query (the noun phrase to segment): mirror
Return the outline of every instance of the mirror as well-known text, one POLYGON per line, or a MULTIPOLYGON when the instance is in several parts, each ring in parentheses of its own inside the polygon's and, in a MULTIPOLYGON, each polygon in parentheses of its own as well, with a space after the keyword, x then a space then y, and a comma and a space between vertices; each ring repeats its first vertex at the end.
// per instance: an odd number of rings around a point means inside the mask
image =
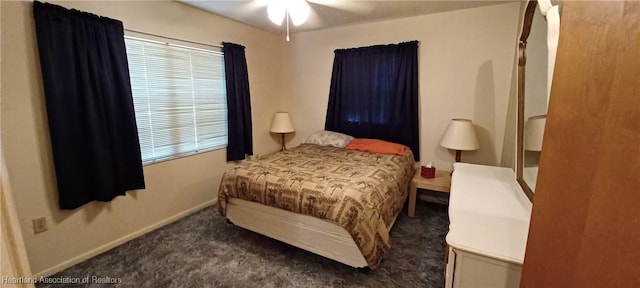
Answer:
POLYGON ((529 199, 533 200, 538 171, 538 165, 542 148, 542 142, 552 78, 559 32, 559 15, 558 6, 553 6, 549 0, 528 2, 525 12, 522 33, 519 40, 518 83, 518 109, 516 171, 517 179, 529 199))

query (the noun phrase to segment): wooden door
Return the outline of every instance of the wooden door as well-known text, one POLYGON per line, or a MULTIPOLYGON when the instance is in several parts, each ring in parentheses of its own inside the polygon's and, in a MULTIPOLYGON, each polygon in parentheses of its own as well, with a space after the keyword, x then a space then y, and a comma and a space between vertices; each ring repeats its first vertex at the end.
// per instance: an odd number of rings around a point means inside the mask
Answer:
POLYGON ((531 224, 522 276, 521 287, 581 287, 640 287, 640 1, 597 1, 591 2, 565 1, 562 8, 560 40, 545 133, 536 193, 534 198, 531 224))

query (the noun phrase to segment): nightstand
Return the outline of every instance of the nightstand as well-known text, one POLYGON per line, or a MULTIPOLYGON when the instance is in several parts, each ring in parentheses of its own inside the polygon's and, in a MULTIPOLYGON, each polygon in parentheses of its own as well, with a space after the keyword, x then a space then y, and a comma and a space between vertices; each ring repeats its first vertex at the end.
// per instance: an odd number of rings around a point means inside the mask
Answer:
POLYGON ((414 217, 415 213, 416 200, 417 196, 417 192, 418 188, 442 192, 449 193, 451 184, 451 171, 446 171, 436 170, 435 177, 433 178, 425 178, 420 175, 420 169, 417 170, 412 179, 409 194, 409 198, 408 217, 414 217))

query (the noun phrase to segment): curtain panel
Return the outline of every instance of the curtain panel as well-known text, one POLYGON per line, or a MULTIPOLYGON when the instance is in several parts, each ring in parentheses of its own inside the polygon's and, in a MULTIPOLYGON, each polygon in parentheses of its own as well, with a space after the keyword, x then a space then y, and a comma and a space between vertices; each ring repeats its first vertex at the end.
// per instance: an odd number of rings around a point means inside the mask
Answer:
POLYGON ((223 47, 227 95, 228 121, 228 136, 227 161, 241 160, 245 159, 246 155, 253 155, 252 129, 251 106, 247 64, 245 54, 245 47, 234 43, 223 42, 223 47))
POLYGON ((418 65, 418 40, 399 44, 381 45, 367 47, 335 50, 335 54, 325 126, 325 130, 335 131, 351 135, 358 138, 374 138, 398 143, 408 146, 413 152, 416 161, 420 160, 419 149, 418 65))
POLYGON ((37 1, 33 5, 38 48, 46 102, 47 115, 59 195, 59 205, 61 209, 73 209, 91 201, 109 201, 129 190, 145 188, 139 143, 136 125, 125 46, 123 25, 120 21, 37 1))

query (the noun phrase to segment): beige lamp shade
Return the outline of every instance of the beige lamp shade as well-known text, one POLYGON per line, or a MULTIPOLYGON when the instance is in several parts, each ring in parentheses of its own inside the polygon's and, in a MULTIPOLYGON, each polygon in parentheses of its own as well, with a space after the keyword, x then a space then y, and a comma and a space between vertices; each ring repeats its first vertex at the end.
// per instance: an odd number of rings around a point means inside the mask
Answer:
POLYGON ((524 133, 524 142, 525 150, 530 151, 542 151, 542 146, 544 130, 546 122, 546 115, 539 115, 530 117, 525 124, 524 133))
POLYGON ((274 116, 272 120, 271 125, 270 132, 277 133, 290 133, 295 131, 291 118, 288 112, 277 112, 274 116))
POLYGON ((443 147, 454 150, 476 150, 480 148, 479 142, 477 136, 475 129, 471 120, 465 119, 452 119, 447 128, 439 144, 443 147))

